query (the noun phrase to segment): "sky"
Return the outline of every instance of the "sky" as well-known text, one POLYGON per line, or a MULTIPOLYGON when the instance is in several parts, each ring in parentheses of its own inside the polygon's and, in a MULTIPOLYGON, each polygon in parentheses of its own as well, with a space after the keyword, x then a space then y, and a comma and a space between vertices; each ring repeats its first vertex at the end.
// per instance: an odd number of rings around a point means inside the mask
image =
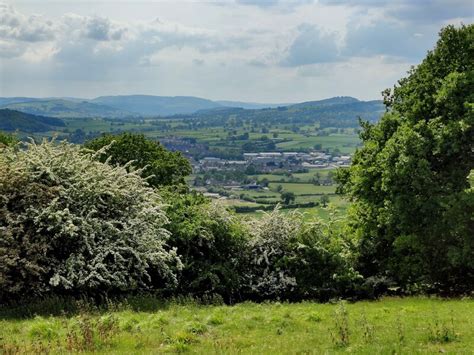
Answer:
POLYGON ((0 0, 0 96, 67 97, 91 98, 103 95, 143 94, 173 96, 195 96, 216 100, 234 100, 252 102, 277 103, 300 102, 338 96, 352 96, 363 100, 380 99, 382 90, 395 84, 412 66, 420 62, 435 44, 439 30, 449 24, 474 23, 474 0, 307 0, 151 1, 113 1, 107 0, 97 1, 0 0))

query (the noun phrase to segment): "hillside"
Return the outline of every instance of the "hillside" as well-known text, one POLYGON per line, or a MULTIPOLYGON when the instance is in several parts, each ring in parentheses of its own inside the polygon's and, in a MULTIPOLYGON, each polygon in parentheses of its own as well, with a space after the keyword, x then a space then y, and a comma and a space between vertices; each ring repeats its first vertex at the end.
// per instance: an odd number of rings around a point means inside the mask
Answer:
POLYGON ((36 115, 43 115, 51 117, 118 117, 137 116, 137 114, 114 108, 105 105, 93 103, 86 101, 80 101, 72 99, 34 99, 30 101, 15 102, 2 105, 0 108, 6 108, 23 112, 36 115))
POLYGON ((377 121, 385 109, 381 100, 366 101, 360 101, 354 98, 346 97, 337 97, 325 100, 308 102, 274 108, 255 109, 231 108, 214 109, 199 111, 192 115, 177 115, 176 118, 192 118, 200 122, 200 124, 212 126, 217 124, 221 124, 227 120, 232 119, 249 120, 263 124, 311 124, 319 122, 320 127, 352 127, 354 128, 359 126, 358 117, 373 122, 377 121))
POLYGON ((0 109, 0 130, 9 131, 15 131, 17 130, 25 132, 43 132, 57 129, 57 127, 64 127, 65 123, 61 120, 56 118, 40 116, 30 114, 8 109, 0 109))
POLYGON ((314 101, 309 101, 285 106, 290 106, 294 108, 315 107, 334 106, 353 103, 360 102, 362 102, 361 101, 355 98, 346 96, 337 96, 339 97, 334 97, 326 99, 314 101))
POLYGON ((165 116, 177 114, 188 114, 193 113, 199 110, 216 108, 223 106, 220 104, 209 100, 196 97, 186 96, 177 96, 173 97, 144 95, 125 95, 123 96, 102 96, 91 100, 92 103, 105 105, 120 110, 135 112, 141 115, 150 116, 165 116))
POLYGON ((220 101, 216 101, 216 102, 225 107, 231 107, 247 109, 252 109, 273 108, 283 106, 288 106, 292 104, 286 103, 260 103, 250 102, 232 101, 222 100, 220 101))

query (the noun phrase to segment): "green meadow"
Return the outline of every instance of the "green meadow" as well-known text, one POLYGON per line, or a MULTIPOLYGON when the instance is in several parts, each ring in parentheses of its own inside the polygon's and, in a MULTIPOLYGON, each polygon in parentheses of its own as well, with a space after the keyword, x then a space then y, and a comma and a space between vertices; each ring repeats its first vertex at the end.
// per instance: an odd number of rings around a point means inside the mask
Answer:
POLYGON ((16 318, 11 314, 3 312, 0 322, 0 354, 22 354, 45 353, 57 354, 74 353, 145 354, 169 353, 230 354, 325 354, 344 353, 367 354, 431 354, 435 353, 468 354, 474 351, 474 303, 473 299, 446 300, 435 298, 403 298, 387 298, 377 301, 364 301, 355 303, 339 302, 323 304, 310 302, 296 303, 243 303, 232 306, 222 305, 201 305, 191 302, 172 302, 162 303, 154 299, 143 298, 127 303, 111 306, 114 310, 109 311, 89 309, 53 316, 45 314, 16 318))

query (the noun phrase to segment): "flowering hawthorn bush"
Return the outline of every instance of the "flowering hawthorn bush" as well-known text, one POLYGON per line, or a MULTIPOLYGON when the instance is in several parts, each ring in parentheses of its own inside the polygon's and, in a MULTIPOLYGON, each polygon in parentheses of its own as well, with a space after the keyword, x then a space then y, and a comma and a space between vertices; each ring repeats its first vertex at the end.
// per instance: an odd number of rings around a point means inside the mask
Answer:
POLYGON ((24 150, 6 146, 0 150, 0 300, 4 301, 17 295, 39 295, 51 292, 61 293, 88 294, 122 292, 145 288, 152 284, 167 287, 176 283, 175 271, 181 266, 175 251, 165 246, 170 234, 162 227, 167 221, 158 195, 140 176, 138 171, 127 171, 126 167, 114 167, 98 161, 95 156, 100 153, 84 152, 80 147, 70 144, 44 141, 40 144, 28 143, 24 150))

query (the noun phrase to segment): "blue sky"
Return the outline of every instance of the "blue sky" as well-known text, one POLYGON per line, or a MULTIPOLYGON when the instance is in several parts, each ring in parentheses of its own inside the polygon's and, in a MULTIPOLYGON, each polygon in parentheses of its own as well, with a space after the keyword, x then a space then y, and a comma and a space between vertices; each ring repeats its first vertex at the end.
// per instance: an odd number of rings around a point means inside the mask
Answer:
POLYGON ((261 102, 295 102, 345 95, 366 99, 378 99, 382 90, 393 85, 413 65, 417 64, 434 45, 440 28, 449 24, 472 23, 474 19, 474 0, 394 0, 390 1, 368 0, 319 0, 285 1, 281 0, 194 1, 90 1, 0 0, 0 96, 72 96, 88 98, 103 95, 127 94, 190 95, 213 99, 261 102))

